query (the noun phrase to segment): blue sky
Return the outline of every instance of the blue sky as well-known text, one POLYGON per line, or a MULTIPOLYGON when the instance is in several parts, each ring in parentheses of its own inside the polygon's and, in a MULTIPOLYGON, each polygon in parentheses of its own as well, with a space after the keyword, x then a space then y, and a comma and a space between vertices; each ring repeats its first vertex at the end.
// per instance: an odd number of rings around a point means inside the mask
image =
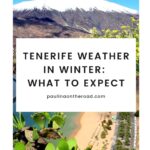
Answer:
MULTIPOLYGON (((117 3, 130 8, 134 9, 139 10, 139 0, 108 0, 108 1, 117 3)), ((22 1, 27 1, 25 0, 13 0, 14 4, 18 3, 22 1)))
POLYGON ((108 1, 117 3, 130 8, 134 9, 139 10, 139 0, 108 0, 108 1))

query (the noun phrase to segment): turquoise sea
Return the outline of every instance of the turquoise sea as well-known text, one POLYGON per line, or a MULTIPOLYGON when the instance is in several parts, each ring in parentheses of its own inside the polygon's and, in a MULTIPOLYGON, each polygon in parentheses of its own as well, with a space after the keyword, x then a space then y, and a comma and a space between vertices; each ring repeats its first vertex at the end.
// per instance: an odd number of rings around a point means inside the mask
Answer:
MULTIPOLYGON (((69 137, 76 128, 78 128, 75 122, 76 120, 76 119, 80 113, 76 112, 67 112, 65 113, 66 117, 65 124, 63 128, 60 130, 65 134, 63 135, 69 137)), ((34 122, 31 118, 30 116, 34 113, 30 112, 23 112, 23 115, 26 121, 26 126, 34 126, 34 122)), ((14 114, 18 115, 17 114, 16 109, 16 103, 14 103, 13 106, 14 114)), ((52 114, 55 112, 50 112, 50 114, 52 114)))

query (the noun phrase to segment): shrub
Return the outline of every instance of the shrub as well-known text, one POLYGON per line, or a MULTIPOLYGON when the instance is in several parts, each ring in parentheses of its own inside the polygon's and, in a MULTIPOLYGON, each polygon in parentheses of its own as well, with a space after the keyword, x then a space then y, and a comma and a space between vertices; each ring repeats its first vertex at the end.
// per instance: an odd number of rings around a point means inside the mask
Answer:
POLYGON ((102 131, 101 136, 102 139, 106 138, 106 132, 104 131, 102 131))
POLYGON ((91 37, 94 38, 136 38, 136 71, 138 76, 139 72, 139 20, 134 18, 135 17, 131 17, 131 26, 128 26, 124 25, 120 27, 120 30, 113 30, 109 29, 101 30, 99 33, 96 28, 93 28, 91 31, 91 37))
POLYGON ((108 126, 113 124, 112 120, 109 119, 107 124, 108 126))

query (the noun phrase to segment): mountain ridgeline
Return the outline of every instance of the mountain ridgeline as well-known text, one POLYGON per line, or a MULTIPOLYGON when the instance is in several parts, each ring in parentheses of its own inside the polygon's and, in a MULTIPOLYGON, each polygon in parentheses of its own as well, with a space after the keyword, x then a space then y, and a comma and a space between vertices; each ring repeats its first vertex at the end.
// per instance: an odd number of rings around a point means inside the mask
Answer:
POLYGON ((82 37, 87 35, 90 34, 90 28, 91 30, 94 26, 95 27, 99 30, 108 29, 119 29, 123 25, 131 25, 131 23, 130 19, 132 16, 137 19, 139 18, 138 14, 133 14, 114 11, 110 12, 103 11, 96 9, 86 10, 80 9, 72 10, 72 9, 64 11, 60 11, 52 9, 49 9, 49 10, 45 8, 41 9, 33 8, 35 9, 14 10, 14 18, 13 16, 14 24, 14 37, 31 38, 40 37, 44 38, 61 37, 82 37))

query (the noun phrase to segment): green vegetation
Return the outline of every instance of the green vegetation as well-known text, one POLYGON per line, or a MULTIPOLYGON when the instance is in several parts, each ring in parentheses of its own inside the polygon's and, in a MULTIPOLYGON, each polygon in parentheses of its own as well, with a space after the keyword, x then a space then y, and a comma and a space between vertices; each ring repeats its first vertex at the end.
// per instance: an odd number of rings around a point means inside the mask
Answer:
POLYGON ((92 147, 94 146, 90 145, 84 150, 92 150, 92 147))
POLYGON ((20 142, 17 142, 15 145, 15 150, 25 150, 25 146, 24 143, 20 142))
POLYGON ((122 142, 119 140, 116 141, 116 147, 115 145, 116 150, 124 150, 122 142))
POLYGON ((67 139, 61 139, 58 143, 56 147, 55 149, 55 147, 52 143, 48 143, 45 149, 46 150, 77 150, 77 143, 75 139, 65 140, 67 139))
POLYGON ((63 114, 59 114, 57 113, 55 114, 51 117, 49 113, 45 112, 41 113, 35 113, 31 116, 32 118, 39 127, 41 129, 42 129, 46 127, 48 124, 48 127, 55 129, 57 129, 63 127, 64 123, 65 123, 65 119, 63 114))
MULTIPOLYGON (((52 143, 47 143, 47 144, 43 150, 77 150, 77 144, 75 139, 65 140, 67 139, 60 139, 55 148, 55 145, 52 143)), ((15 145, 15 150, 25 150, 27 149, 32 150, 36 150, 31 146, 34 144, 30 143, 27 143, 26 145, 22 142, 17 142, 15 145)), ((38 149, 41 150, 41 149, 42 148, 38 149)))
MULTIPOLYGON (((34 113, 31 115, 31 119, 33 119, 35 123, 34 126, 30 127, 26 126, 25 120, 23 115, 20 112, 18 115, 14 115, 13 121, 14 125, 13 142, 14 140, 13 144, 14 150, 79 150, 78 145, 75 139, 74 138, 70 139, 64 136, 61 130, 65 123, 66 115, 63 114, 65 113, 54 113, 53 115, 49 115, 51 114, 46 112, 43 112, 39 113, 34 113)), ((121 112, 123 113, 119 113, 118 120, 119 118, 119 124, 118 129, 117 140, 115 146, 115 150, 130 150, 131 148, 131 115, 133 118, 133 114, 125 112, 121 112)), ((102 127, 103 129, 101 133, 101 140, 103 140, 103 144, 102 145, 101 150, 107 150, 108 142, 109 141, 105 140, 105 139, 108 134, 109 130, 111 130, 111 125, 113 124, 112 120, 109 118, 107 119, 102 121, 102 127)), ((92 145, 90 145, 84 150, 92 150, 92 145)))
POLYGON ((109 119, 108 121, 104 120, 102 122, 103 131, 101 133, 101 138, 104 139, 105 139, 108 133, 108 130, 111 130, 111 125, 113 124, 112 120, 109 119))
POLYGON ((106 138, 107 133, 104 131, 102 131, 101 136, 102 139, 106 138))
POLYGON ((120 27, 120 30, 115 30, 105 29, 100 31, 96 31, 98 30, 95 28, 94 27, 91 31, 91 37, 94 38, 135 38, 136 40, 136 71, 138 76, 139 74, 139 20, 138 20, 133 17, 131 17, 131 26, 124 26, 124 25, 120 27))
POLYGON ((108 142, 106 139, 103 143, 103 145, 101 150, 107 150, 108 142))
POLYGON ((13 115, 13 127, 18 130, 20 130, 25 127, 25 120, 22 114, 23 113, 19 113, 19 116, 17 116, 13 115))
POLYGON ((121 113, 119 113, 119 121, 120 121, 118 129, 118 136, 115 147, 116 150, 128 150, 132 149, 130 148, 131 144, 130 146, 131 142, 131 115, 132 115, 131 113, 123 112, 121 113))
POLYGON ((63 113, 55 113, 54 115, 50 116, 50 114, 45 112, 41 112, 43 113, 34 113, 31 115, 31 119, 33 119, 35 123, 35 127, 26 127, 25 124, 25 120, 22 114, 23 113, 19 113, 19 116, 14 115, 13 119, 14 127, 15 131, 13 135, 14 142, 14 146, 15 150, 21 150, 25 149, 34 150, 46 150, 44 149, 49 150, 49 147, 53 148, 52 143, 50 145, 51 140, 60 140, 57 147, 58 147, 57 150, 59 150, 59 147, 66 142, 68 144, 69 150, 71 149, 69 148, 75 146, 76 142, 73 139, 67 140, 60 131, 60 130, 63 126, 65 122, 65 117, 63 113))
MULTIPOLYGON (((46 112, 43 112, 39 113, 34 113, 31 115, 31 119, 33 119, 35 123, 34 126, 36 127, 28 127, 26 126, 24 117, 22 113, 19 113, 19 115, 14 115, 13 118, 14 127, 13 140, 14 150, 77 150, 78 148, 78 146, 76 141, 74 138, 70 139, 67 139, 63 134, 61 131, 62 127, 64 126, 66 117, 64 114, 65 113, 54 113, 53 115, 49 115, 51 114, 46 112)), ((88 146, 85 150, 91 150, 92 148, 92 146, 88 146)))

